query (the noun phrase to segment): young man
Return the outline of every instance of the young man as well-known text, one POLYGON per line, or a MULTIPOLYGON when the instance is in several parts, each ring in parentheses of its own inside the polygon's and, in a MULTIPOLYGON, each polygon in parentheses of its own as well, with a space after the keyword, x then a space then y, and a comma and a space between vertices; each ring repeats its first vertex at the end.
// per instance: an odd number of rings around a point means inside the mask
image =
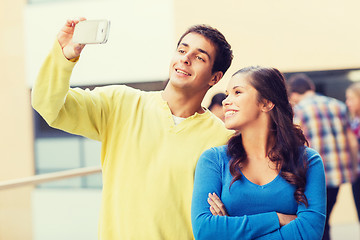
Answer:
POLYGON ((201 107, 201 102, 208 89, 219 81, 230 65, 233 57, 231 47, 220 32, 208 26, 193 26, 180 39, 175 53, 170 64, 169 81, 164 91, 156 92, 144 92, 124 86, 110 86, 94 89, 93 91, 69 88, 69 82, 72 71, 84 47, 71 41, 74 29, 79 20, 68 20, 59 33, 53 49, 42 67, 32 92, 32 105, 42 115, 49 125, 72 133, 82 135, 102 142, 101 160, 103 176, 102 204, 99 225, 99 239, 107 240, 146 239, 193 239, 190 216, 192 190, 195 166, 200 155, 204 150, 214 146, 225 144, 231 133, 225 129, 222 122, 207 110, 201 107))
POLYGON ((330 240, 330 229, 329 220, 331 212, 335 204, 340 185, 346 182, 352 182, 354 178, 352 171, 352 158, 357 159, 357 145, 351 144, 357 141, 351 130, 345 103, 333 98, 316 94, 315 90, 315 86, 312 80, 306 74, 293 74, 288 81, 290 99, 294 105, 295 122, 300 125, 311 147, 318 151, 323 160, 325 171, 327 190, 327 202, 326 219, 323 240, 330 240))

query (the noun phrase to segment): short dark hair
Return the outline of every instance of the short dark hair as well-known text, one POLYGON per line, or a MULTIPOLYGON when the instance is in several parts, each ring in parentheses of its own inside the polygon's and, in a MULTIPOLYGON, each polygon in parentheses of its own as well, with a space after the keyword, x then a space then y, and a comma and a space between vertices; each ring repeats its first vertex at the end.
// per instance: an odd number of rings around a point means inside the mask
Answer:
POLYGON ((290 76, 287 82, 288 82, 288 92, 291 93, 296 93, 303 94, 308 91, 311 90, 311 91, 315 91, 315 86, 313 82, 306 74, 302 73, 298 73, 290 76))
POLYGON ((222 101, 226 98, 226 94, 224 93, 219 93, 215 94, 212 98, 211 102, 208 108, 210 110, 211 110, 213 106, 217 105, 222 106, 222 101))
POLYGON ((216 29, 210 26, 202 24, 204 25, 195 25, 189 28, 180 38, 177 45, 178 46, 186 35, 190 33, 196 33, 201 35, 211 41, 215 46, 216 50, 216 54, 214 63, 212 69, 212 73, 219 71, 223 72, 223 75, 227 71, 231 64, 233 57, 231 46, 227 41, 222 33, 216 29))

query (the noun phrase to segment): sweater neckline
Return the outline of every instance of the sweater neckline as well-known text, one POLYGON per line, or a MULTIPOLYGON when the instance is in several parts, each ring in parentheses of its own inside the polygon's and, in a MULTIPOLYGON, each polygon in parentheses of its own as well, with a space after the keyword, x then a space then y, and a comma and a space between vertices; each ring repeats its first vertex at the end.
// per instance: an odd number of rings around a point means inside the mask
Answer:
POLYGON ((271 185, 275 184, 281 176, 281 170, 276 177, 269 182, 265 184, 262 185, 256 184, 249 180, 241 171, 240 169, 241 174, 243 179, 251 185, 252 185, 257 188, 263 189, 269 187, 271 187, 271 185))
MULTIPOLYGON (((162 98, 162 94, 163 90, 157 92, 157 99, 163 109, 167 111, 170 116, 174 116, 173 115, 170 108, 169 107, 168 102, 166 101, 162 98)), ((183 122, 189 119, 201 119, 208 118, 210 114, 210 112, 207 108, 203 107, 204 111, 204 113, 200 113, 196 112, 192 115, 184 119, 185 120, 181 122, 183 122)))

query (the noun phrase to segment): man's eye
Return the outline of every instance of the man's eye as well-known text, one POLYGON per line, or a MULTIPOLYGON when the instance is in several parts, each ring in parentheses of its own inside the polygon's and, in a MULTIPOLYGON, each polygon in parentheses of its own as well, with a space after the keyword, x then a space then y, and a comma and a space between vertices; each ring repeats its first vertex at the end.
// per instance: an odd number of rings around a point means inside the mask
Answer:
POLYGON ((241 94, 241 92, 239 91, 235 91, 236 96, 237 94, 241 94))
POLYGON ((178 52, 181 53, 185 53, 185 51, 181 49, 179 49, 178 52))
POLYGON ((204 62, 205 62, 205 60, 199 56, 196 57, 196 58, 204 62))

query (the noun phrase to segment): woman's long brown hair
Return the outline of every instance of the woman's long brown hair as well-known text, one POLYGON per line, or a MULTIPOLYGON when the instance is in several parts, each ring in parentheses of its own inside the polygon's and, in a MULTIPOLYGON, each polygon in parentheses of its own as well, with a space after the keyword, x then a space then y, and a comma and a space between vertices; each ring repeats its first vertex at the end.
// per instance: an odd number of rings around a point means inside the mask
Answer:
MULTIPOLYGON (((236 72, 233 76, 240 74, 244 74, 248 75, 249 83, 257 90, 259 103, 265 100, 271 101, 274 105, 273 109, 269 112, 271 117, 272 125, 270 130, 274 137, 275 142, 268 154, 269 159, 276 164, 277 167, 281 168, 280 174, 286 181, 295 186, 295 190, 294 197, 298 204, 302 203, 308 207, 308 202, 305 193, 307 165, 304 149, 308 143, 300 127, 293 124, 293 110, 288 98, 284 76, 276 68, 251 67, 247 67, 236 72)), ((230 171, 233 177, 230 187, 233 183, 241 178, 240 166, 247 158, 245 150, 243 146, 241 134, 236 134, 228 141, 228 154, 231 158, 230 163, 230 171)))

